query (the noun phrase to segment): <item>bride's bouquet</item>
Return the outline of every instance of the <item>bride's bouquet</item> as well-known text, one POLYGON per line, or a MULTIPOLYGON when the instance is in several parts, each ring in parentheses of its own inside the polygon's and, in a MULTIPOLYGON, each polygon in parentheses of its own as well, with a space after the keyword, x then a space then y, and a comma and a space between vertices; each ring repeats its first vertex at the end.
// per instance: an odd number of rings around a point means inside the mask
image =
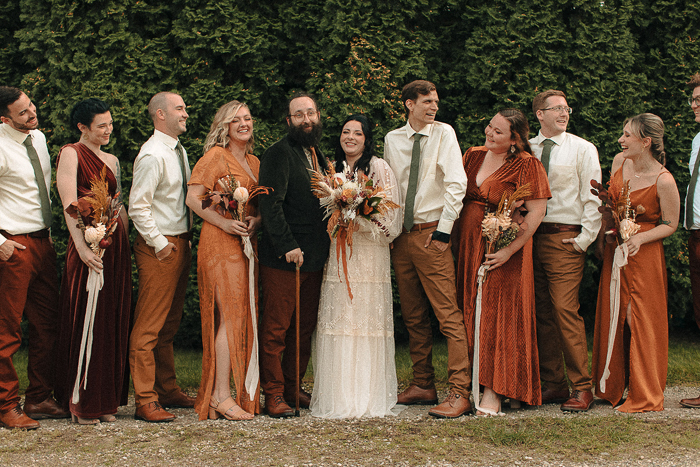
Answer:
POLYGON ((329 163, 327 175, 311 169, 312 180, 311 185, 313 194, 320 199, 320 204, 325 210, 325 218, 329 218, 327 230, 330 237, 337 239, 336 248, 336 257, 342 260, 349 297, 353 298, 347 275, 347 259, 346 246, 349 250, 349 257, 352 257, 353 233, 360 224, 366 227, 373 235, 388 234, 387 227, 380 221, 389 209, 398 208, 399 205, 387 198, 387 194, 383 188, 374 184, 374 181, 362 172, 349 170, 345 173, 336 173, 332 164, 329 163))
MULTIPOLYGON (((77 226, 82 232, 86 242, 94 254, 102 258, 105 250, 113 242, 111 237, 117 227, 119 217, 122 207, 120 191, 113 196, 109 195, 109 187, 106 179, 107 167, 103 166, 99 176, 91 179, 91 193, 81 197, 66 208, 66 212, 78 222, 77 226)), ((88 273, 87 286, 88 297, 82 335, 77 374, 73 389, 72 400, 75 405, 79 402, 79 389, 82 383, 84 390, 87 385, 87 379, 92 347, 95 314, 99 293, 103 286, 104 280, 102 270, 96 271, 90 268, 88 273), (85 367, 84 375, 80 375, 85 367)))

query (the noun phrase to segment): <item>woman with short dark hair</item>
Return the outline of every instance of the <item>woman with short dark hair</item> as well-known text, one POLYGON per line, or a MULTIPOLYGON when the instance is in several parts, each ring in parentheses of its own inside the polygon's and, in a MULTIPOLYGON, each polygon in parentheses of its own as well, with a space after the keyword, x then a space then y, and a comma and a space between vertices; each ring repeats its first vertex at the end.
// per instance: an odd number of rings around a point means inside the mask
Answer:
MULTIPOLYGON (((126 209, 121 209, 116 227, 108 242, 102 243, 98 249, 87 242, 78 220, 65 211, 65 217, 70 236, 66 254, 66 264, 63 276, 60 300, 61 320, 56 391, 60 402, 71 411, 73 420, 81 424, 93 424, 114 421, 118 406, 126 405, 128 393, 128 336, 130 324, 131 296, 131 255, 128 237, 128 221, 126 209), (101 273, 103 281, 95 308, 91 342, 83 339, 89 295, 86 289, 90 270, 101 273)), ((113 127, 109 106, 99 99, 91 98, 77 103, 70 113, 71 127, 80 134, 79 142, 63 146, 58 156, 56 177, 58 190, 65 210, 81 198, 94 195, 92 183, 103 181, 107 183, 109 197, 121 196, 120 167, 118 159, 100 148, 109 143, 113 127)), ((84 226, 90 226, 94 218, 78 213, 84 226)), ((105 212, 102 219, 96 219, 94 223, 107 224, 112 213, 105 212)))

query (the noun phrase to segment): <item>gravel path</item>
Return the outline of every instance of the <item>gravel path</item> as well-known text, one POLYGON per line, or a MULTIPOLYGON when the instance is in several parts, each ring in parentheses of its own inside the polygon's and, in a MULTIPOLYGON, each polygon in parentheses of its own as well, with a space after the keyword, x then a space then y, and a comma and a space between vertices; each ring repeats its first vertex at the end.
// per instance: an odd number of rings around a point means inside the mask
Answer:
MULTIPOLYGON (((557 404, 517 410, 505 409, 506 415, 493 423, 467 416, 456 420, 437 420, 427 415, 430 406, 409 406, 396 417, 361 420, 323 420, 312 417, 306 409, 299 418, 279 420, 260 415, 250 422, 228 422, 223 420, 199 422, 193 410, 175 409, 176 421, 165 424, 150 424, 133 419, 133 399, 129 406, 120 408, 117 422, 88 427, 74 425, 65 420, 42 420, 42 428, 32 432, 0 429, 0 465, 10 466, 107 465, 157 466, 242 465, 277 466, 451 466, 481 465, 552 466, 700 466, 700 440, 697 449, 674 443, 671 436, 628 451, 583 453, 578 459, 561 459, 557 454, 518 445, 503 446, 462 436, 465 426, 489 429, 517 425, 519 421, 537 417, 554 419, 578 417, 583 423, 628 415, 614 414, 610 406, 600 401, 587 414, 564 414, 557 404)), ((673 425, 677 420, 686 432, 689 427, 700 432, 700 410, 681 408, 678 402, 681 398, 698 396, 698 389, 690 387, 667 388, 664 412, 631 415, 634 421, 640 420, 652 427, 673 425)))

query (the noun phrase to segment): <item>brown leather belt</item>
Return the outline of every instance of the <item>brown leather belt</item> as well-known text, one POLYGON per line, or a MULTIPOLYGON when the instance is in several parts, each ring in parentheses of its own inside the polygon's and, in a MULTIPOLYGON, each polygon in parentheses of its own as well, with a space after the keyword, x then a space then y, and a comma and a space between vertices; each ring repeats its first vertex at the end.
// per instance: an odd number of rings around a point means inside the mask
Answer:
MULTIPOLYGON (((32 238, 50 238, 50 230, 47 228, 41 230, 33 232, 20 234, 16 234, 16 236, 26 236, 32 238)), ((14 235, 0 229, 0 234, 6 237, 14 235)))
POLYGON ((538 234, 552 234, 566 232, 581 232, 581 226, 579 225, 562 224, 556 223, 541 223, 536 232, 538 234))
MULTIPOLYGON (((416 231, 421 231, 428 228, 434 227, 438 225, 439 221, 434 221, 432 222, 425 223, 419 224, 414 224, 412 228, 410 230, 411 232, 416 231)), ((408 231, 403 226, 402 231, 403 233, 407 233, 408 231)))
POLYGON ((191 231, 176 235, 166 235, 166 237, 168 236, 172 237, 186 240, 191 241, 193 238, 193 234, 191 231))

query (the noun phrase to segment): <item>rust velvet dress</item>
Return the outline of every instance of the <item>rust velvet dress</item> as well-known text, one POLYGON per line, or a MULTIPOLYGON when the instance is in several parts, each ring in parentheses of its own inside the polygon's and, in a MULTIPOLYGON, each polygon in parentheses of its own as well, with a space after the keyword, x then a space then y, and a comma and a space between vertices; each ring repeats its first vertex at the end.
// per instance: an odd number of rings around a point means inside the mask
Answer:
MULTIPOLYGON (((78 404, 73 404, 71 399, 77 372, 88 294, 86 290, 89 268, 80 258, 71 236, 68 243, 60 297, 61 323, 58 351, 58 360, 56 393, 58 401, 78 417, 91 419, 110 414, 116 414, 118 406, 127 404, 128 390, 128 341, 131 313, 131 254, 127 232, 120 218, 116 229, 112 236, 112 244, 105 250, 102 258, 104 283, 99 295, 95 312, 91 360, 88 368, 87 389, 80 388, 78 404)), ((81 197, 91 193, 91 180, 98 178, 105 163, 82 143, 69 144, 77 153, 77 196, 81 197)), ((108 167, 106 172, 110 195, 114 196, 119 185, 113 173, 108 167)), ((86 370, 83 365, 83 375, 86 370)))
MULTIPOLYGON (((215 338, 218 327, 215 299, 217 291, 222 303, 218 315, 225 320, 234 385, 236 389, 235 401, 243 409, 252 414, 260 414, 259 385, 252 402, 245 388, 245 379, 253 345, 253 325, 250 307, 248 277, 249 260, 244 253, 241 238, 230 234, 205 221, 200 234, 197 254, 198 270, 198 282, 202 328, 203 353, 201 382, 195 405, 200 421, 208 418, 209 404, 215 379, 215 338)), ((203 185, 206 189, 221 190, 215 186, 219 179, 229 174, 250 191, 257 183, 227 149, 215 145, 198 161, 193 170, 188 185, 203 185)), ((259 161, 254 155, 247 155, 246 160, 256 178, 259 171, 259 161)), ((247 215, 256 216, 254 204, 249 202, 247 215)), ((251 239, 254 247, 256 243, 254 235, 251 239)))
MULTIPOLYGON (((534 405, 541 405, 541 392, 535 322, 534 281, 531 238, 520 250, 513 254, 505 264, 487 274, 482 290, 482 307, 480 341, 480 362, 479 381, 481 385, 491 388, 498 394, 534 405)), ((530 183, 531 193, 527 200, 551 197, 546 173, 541 163, 534 157, 527 153, 507 158, 504 164, 488 177, 477 188, 476 177, 487 153, 486 147, 474 147, 467 150, 463 158, 468 184, 462 211, 453 231, 453 247, 456 258, 457 301, 463 308, 468 339, 470 360, 474 354, 474 332, 477 289, 477 271, 484 260, 485 244, 481 227, 487 204, 491 212, 495 211, 504 193, 513 191, 523 185, 530 183)))
MULTIPOLYGON (((663 411, 664 391, 666 385, 668 358, 667 276, 662 239, 642 245, 635 256, 628 256, 628 264, 620 270, 620 307, 605 394, 599 387, 607 356, 610 321, 610 285, 615 243, 606 244, 599 288, 593 347, 592 376, 596 385, 596 396, 608 401, 615 407, 622 398, 625 387, 629 387, 626 401, 616 409, 623 412, 663 411), (630 316, 627 327, 628 312, 630 316)), ((646 211, 636 217, 636 221, 641 227, 640 232, 645 232, 657 226, 661 217, 661 212, 656 184, 630 192, 631 207, 636 207, 641 204, 646 211)), ((612 177, 608 191, 612 201, 618 200, 623 183, 621 167, 612 177)))

